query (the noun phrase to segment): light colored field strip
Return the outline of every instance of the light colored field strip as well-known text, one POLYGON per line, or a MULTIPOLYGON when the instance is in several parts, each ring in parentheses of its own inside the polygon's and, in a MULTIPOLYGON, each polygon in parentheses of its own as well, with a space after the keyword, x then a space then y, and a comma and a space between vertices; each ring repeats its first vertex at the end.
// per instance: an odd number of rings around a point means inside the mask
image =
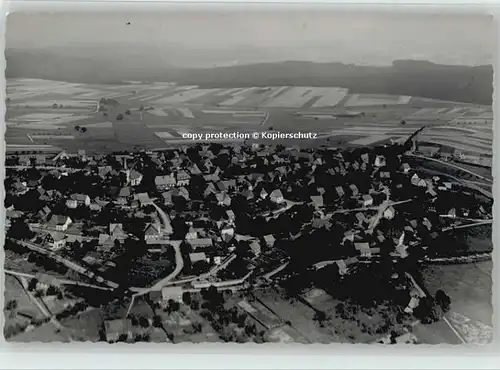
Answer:
POLYGON ((164 138, 173 138, 174 136, 169 132, 155 132, 155 135, 158 137, 163 139, 164 138))
POLYGON ((70 140, 75 139, 75 137, 71 135, 32 135, 31 137, 35 139, 53 139, 70 140))
POLYGON ((292 107, 299 108, 303 106, 309 102, 313 97, 318 95, 307 94, 305 97, 304 94, 307 91, 315 89, 311 87, 293 87, 286 91, 282 94, 264 104, 267 107, 292 107))
POLYGON ((250 88, 246 88, 238 92, 232 94, 232 96, 240 96, 255 90, 259 88, 257 87, 248 87, 250 88))
POLYGON ((153 116, 164 117, 168 116, 168 114, 164 111, 160 109, 157 109, 153 110, 148 110, 147 113, 153 115, 153 116))
POLYGON ((364 137, 366 138, 361 138, 351 141, 350 144, 357 145, 369 145, 380 141, 387 140, 391 138, 391 136, 383 135, 373 135, 375 136, 364 137))
POLYGON ((192 112, 192 111, 187 108, 177 108, 177 112, 178 110, 185 118, 194 119, 195 117, 192 112))
POLYGON ((191 90, 187 90, 168 97, 163 98, 155 101, 154 104, 171 104, 180 103, 199 98, 207 94, 215 92, 221 89, 193 89, 191 90))
POLYGON ((324 95, 313 104, 312 107, 320 107, 335 106, 341 101, 344 99, 348 92, 348 90, 339 88, 340 89, 330 89, 326 91, 325 91, 324 95))
POLYGON ((220 103, 219 104, 219 105, 224 106, 231 106, 236 104, 247 98, 244 96, 235 96, 231 98, 220 103))
POLYGON ((281 86, 283 87, 278 87, 277 89, 273 91, 267 96, 266 101, 271 99, 278 95, 279 94, 283 91, 289 88, 289 86, 281 86))
POLYGON ((214 96, 223 96, 230 95, 238 91, 242 90, 242 88, 231 88, 229 89, 228 89, 215 93, 214 96))

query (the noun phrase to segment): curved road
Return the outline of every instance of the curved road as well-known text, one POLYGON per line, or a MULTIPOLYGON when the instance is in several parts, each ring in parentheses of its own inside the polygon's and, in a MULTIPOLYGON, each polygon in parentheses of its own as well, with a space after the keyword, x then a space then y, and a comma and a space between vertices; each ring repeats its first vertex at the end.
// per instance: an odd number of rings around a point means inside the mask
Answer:
POLYGON ((459 166, 437 159, 414 154, 404 154, 407 156, 419 158, 427 160, 432 161, 460 170, 477 177, 488 182, 493 183, 491 179, 484 177, 478 174, 459 166))
MULTIPOLYGON (((182 270, 184 266, 183 261, 182 255, 180 249, 180 242, 177 243, 172 243, 172 247, 174 248, 176 265, 174 271, 167 276, 148 288, 143 288, 131 287, 129 290, 136 293, 132 295, 132 298, 129 307, 125 316, 126 317, 128 316, 133 305, 136 297, 146 294, 152 291, 157 291, 162 289, 168 282, 176 277, 182 270)), ((166 214, 162 209, 153 202, 152 204, 156 209, 159 214, 163 224, 162 230, 170 232, 171 227, 170 223, 166 214)))

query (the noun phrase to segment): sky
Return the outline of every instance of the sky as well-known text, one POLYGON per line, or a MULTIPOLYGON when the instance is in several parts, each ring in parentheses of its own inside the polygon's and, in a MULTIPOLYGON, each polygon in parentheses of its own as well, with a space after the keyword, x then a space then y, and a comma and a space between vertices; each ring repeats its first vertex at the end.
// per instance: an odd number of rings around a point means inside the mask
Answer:
POLYGON ((194 11, 129 14, 96 13, 92 14, 48 13, 16 13, 9 15, 7 23, 7 48, 50 48, 70 45, 103 46, 111 44, 118 45, 155 47, 165 53, 172 51, 172 45, 195 51, 212 50, 224 50, 226 59, 233 59, 237 63, 278 61, 283 60, 335 61, 369 65, 390 63, 396 59, 424 59, 439 63, 477 65, 491 63, 494 47, 494 25, 491 17, 483 15, 449 14, 381 13, 341 12, 337 10, 285 11, 217 11, 194 11), (260 58, 270 60, 256 60, 240 52, 244 49, 266 51, 260 58))

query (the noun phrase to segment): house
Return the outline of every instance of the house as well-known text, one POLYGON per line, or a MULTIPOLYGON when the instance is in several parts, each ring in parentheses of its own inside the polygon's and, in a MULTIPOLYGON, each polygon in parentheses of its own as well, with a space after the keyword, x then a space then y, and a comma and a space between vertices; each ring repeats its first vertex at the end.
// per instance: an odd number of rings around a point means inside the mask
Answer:
POLYGON ((122 240, 126 239, 129 236, 124 232, 123 227, 124 226, 120 223, 111 223, 109 226, 109 233, 112 238, 122 240))
POLYGON ((360 212, 357 212, 355 215, 356 219, 357 219, 359 224, 361 225, 364 222, 368 222, 368 221, 364 214, 360 212))
POLYGON ((374 166, 377 167, 381 167, 386 165, 386 161, 384 156, 378 155, 377 155, 374 162, 374 166))
POLYGON ((361 256, 364 257, 371 257, 372 253, 371 249, 368 242, 361 242, 357 243, 354 243, 355 249, 359 251, 361 256))
POLYGON ((337 260, 336 263, 338 267, 340 276, 341 275, 343 275, 347 274, 348 271, 347 266, 344 260, 337 260))
POLYGON ((346 240, 352 242, 354 241, 354 237, 355 235, 354 231, 350 230, 344 232, 344 236, 342 242, 343 244, 346 240))
POLYGON ((368 207, 373 205, 373 197, 371 195, 367 194, 366 194, 362 196, 362 203, 364 207, 368 207))
POLYGON ((273 247, 274 243, 275 243, 275 239, 273 235, 271 234, 269 234, 264 236, 264 240, 268 247, 273 247))
POLYGON ((345 194, 344 190, 342 186, 338 186, 336 187, 335 188, 335 189, 337 193, 338 197, 343 197, 345 194))
POLYGON ((409 256, 409 254, 407 251, 408 246, 401 244, 400 244, 395 247, 395 255, 400 257, 401 258, 405 258, 409 256))
POLYGON ((159 225, 151 223, 149 223, 146 227, 144 233, 144 237, 146 241, 151 240, 159 239, 161 236, 161 229, 159 225))
POLYGON ((186 240, 197 239, 198 237, 198 232, 194 229, 191 227, 186 234, 185 237, 186 240))
POLYGON ((410 165, 407 163, 403 163, 401 169, 402 167, 402 171, 405 173, 409 173, 411 169, 410 165))
POLYGON ((275 203, 278 204, 282 203, 284 202, 284 198, 282 193, 281 190, 277 189, 273 191, 272 191, 270 195, 270 200, 275 203))
POLYGON ((66 204, 66 207, 70 209, 75 209, 78 207, 78 203, 77 200, 69 199, 68 199, 65 204, 66 204))
POLYGON ((420 179, 418 175, 416 174, 414 174, 411 178, 411 184, 415 186, 422 187, 426 187, 428 186, 426 181, 424 179, 420 179))
POLYGON ((200 261, 206 261, 207 259, 206 254, 203 252, 193 252, 195 253, 190 253, 189 256, 191 263, 192 264, 193 264, 200 261))
POLYGON ((106 320, 104 323, 106 335, 106 341, 112 343, 110 342, 115 342, 122 338, 127 340, 132 338, 132 332, 133 328, 132 325, 131 320, 127 319, 117 319, 113 320, 106 320))
POLYGON ((177 173, 177 184, 180 186, 185 186, 189 185, 189 184, 191 177, 186 171, 182 170, 177 173))
POLYGON ((222 257, 220 256, 214 256, 213 259, 213 263, 216 265, 220 265, 222 262, 222 257))
POLYGON ((89 205, 91 211, 93 211, 98 212, 102 210, 102 206, 100 204, 96 203, 91 203, 90 206, 89 205))
POLYGON ((383 213, 383 217, 389 220, 392 220, 394 218, 395 214, 395 210, 393 206, 388 206, 383 213))
POLYGON ((231 203, 231 199, 228 194, 224 193, 218 193, 216 194, 215 194, 218 205, 223 206, 229 206, 231 203))
POLYGON ((157 176, 155 178, 155 183, 156 187, 160 190, 163 190, 171 188, 175 186, 176 184, 176 180, 173 174, 169 174, 171 175, 167 175, 157 176))
POLYGON ((411 297, 411 298, 408 304, 404 310, 405 313, 412 314, 414 309, 418 307, 420 301, 418 297, 411 297))
POLYGON ((432 223, 426 218, 424 218, 422 222, 423 225, 430 231, 432 228, 432 223))
POLYGON ((87 208, 90 204, 90 198, 88 195, 82 194, 73 194, 70 196, 70 200, 73 200, 77 202, 77 206, 87 206, 87 208))
POLYGON ((449 210, 447 214, 449 217, 454 218, 456 217, 456 210, 457 209, 453 208, 449 210))
POLYGON ((173 300, 177 302, 182 302, 183 289, 180 287, 176 286, 172 286, 170 287, 165 287, 161 289, 162 297, 163 301, 167 302, 172 299, 173 300))
POLYGON ((98 241, 98 245, 102 246, 103 248, 108 250, 114 247, 115 243, 115 239, 113 239, 110 235, 106 234, 100 234, 99 237, 98 241))
POLYGON ((263 188, 262 189, 260 193, 261 194, 259 194, 262 199, 265 199, 268 195, 267 191, 263 188))
POLYGON ((213 242, 211 238, 197 238, 199 239, 194 239, 186 241, 191 245, 192 249, 201 248, 211 247, 213 244, 213 242))
POLYGON ((135 170, 131 170, 130 173, 129 177, 130 185, 133 186, 138 186, 141 182, 143 178, 143 175, 137 171, 135 170))
POLYGON ((259 256, 261 253, 261 246, 258 240, 253 240, 249 245, 250 248, 255 257, 259 256))
POLYGON ((221 230, 221 235, 228 235, 233 236, 234 234, 234 228, 228 225, 225 225, 221 230))
POLYGON ((227 216, 229 221, 231 224, 234 223, 235 219, 235 215, 233 211, 231 210, 227 210, 226 213, 227 216))
POLYGON ((118 196, 119 198, 123 198, 125 199, 131 196, 131 191, 130 187, 124 187, 120 189, 118 196))
POLYGON ((51 213, 51 209, 47 206, 44 206, 38 213, 38 214, 42 219, 46 219, 49 215, 51 213))
POLYGON ((324 207, 323 196, 319 195, 320 196, 312 196, 310 197, 311 201, 316 208, 324 207))
POLYGON ((52 228, 58 231, 65 231, 72 222, 71 218, 67 216, 59 215, 53 215, 47 223, 47 228, 52 228))
POLYGON ((381 179, 390 179, 391 177, 391 176, 390 172, 386 171, 380 171, 380 174, 379 175, 381 179))
POLYGON ((436 197, 437 196, 437 192, 432 188, 434 187, 428 187, 427 191, 425 192, 428 194, 432 197, 436 197))
POLYGON ((353 196, 355 197, 359 195, 359 191, 356 185, 355 184, 351 184, 349 187, 351 191, 353 196))
POLYGON ((149 198, 149 194, 147 193, 138 193, 140 194, 136 194, 135 197, 141 207, 148 205, 153 204, 152 200, 149 198))
POLYGON ((58 231, 54 232, 49 232, 46 237, 45 236, 44 242, 50 246, 52 250, 58 250, 65 246, 66 242, 66 235, 61 232, 58 231))

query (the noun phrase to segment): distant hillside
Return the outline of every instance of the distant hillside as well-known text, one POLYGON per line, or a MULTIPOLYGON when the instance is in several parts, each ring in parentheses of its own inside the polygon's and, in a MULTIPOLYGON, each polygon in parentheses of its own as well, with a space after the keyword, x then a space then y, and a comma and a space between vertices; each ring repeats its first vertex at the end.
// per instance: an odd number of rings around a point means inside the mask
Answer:
POLYGON ((229 87, 290 85, 305 86, 335 86, 348 88, 351 93, 380 93, 417 96, 452 101, 492 105, 493 81, 493 69, 491 65, 474 67, 440 65, 425 61, 405 60, 395 61, 391 67, 375 67, 351 65, 339 63, 318 63, 297 61, 241 65, 202 69, 173 67, 176 63, 169 63, 160 55, 135 49, 131 50, 110 50, 103 54, 88 53, 89 57, 85 57, 85 49, 68 53, 62 50, 57 52, 48 52, 23 49, 6 49, 7 66, 6 77, 29 77, 87 83, 119 83, 125 80, 160 81, 174 81, 180 84, 199 85, 203 87, 229 87))

